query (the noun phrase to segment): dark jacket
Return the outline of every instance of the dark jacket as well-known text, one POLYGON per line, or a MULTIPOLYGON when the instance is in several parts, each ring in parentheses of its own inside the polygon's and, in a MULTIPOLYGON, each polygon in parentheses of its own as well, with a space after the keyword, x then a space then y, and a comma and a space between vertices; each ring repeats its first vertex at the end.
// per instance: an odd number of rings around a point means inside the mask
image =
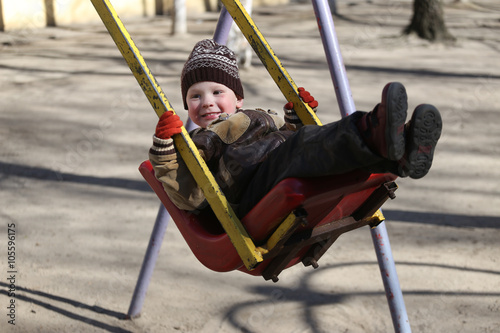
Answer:
MULTIPOLYGON (((239 110, 233 115, 224 114, 205 129, 197 129, 192 132, 191 136, 195 144, 231 205, 236 208, 243 192, 251 181, 256 170, 261 162, 266 159, 269 153, 285 141, 294 131, 288 130, 283 117, 279 117, 274 111, 254 110, 239 110)), ((163 184, 166 192, 174 203, 181 209, 188 210, 194 210, 204 208, 207 203, 201 190, 194 180, 179 154, 174 149, 172 139, 164 140, 154 137, 152 146, 150 150, 150 159, 154 167, 156 176, 163 184)))

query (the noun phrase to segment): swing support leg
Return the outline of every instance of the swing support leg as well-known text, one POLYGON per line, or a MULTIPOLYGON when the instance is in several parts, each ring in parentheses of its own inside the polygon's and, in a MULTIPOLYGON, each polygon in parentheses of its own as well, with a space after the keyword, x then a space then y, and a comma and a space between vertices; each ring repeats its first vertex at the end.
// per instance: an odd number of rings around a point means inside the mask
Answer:
MULTIPOLYGON (((139 317, 144 303, 145 298, 154 269, 168 224, 171 217, 161 202, 160 205, 144 258, 140 272, 127 314, 127 319, 139 317)), ((195 129, 197 126, 189 119, 186 125, 186 130, 189 132, 195 129)))
MULTIPOLYGON (((346 116, 356 111, 340 51, 338 40, 336 36, 330 9, 327 0, 313 0, 313 5, 316 16, 318 19, 321 36, 340 108, 342 116, 346 116)), ((385 222, 381 222, 377 227, 371 229, 371 233, 386 294, 387 299, 391 313, 394 328, 396 332, 411 332, 409 321, 392 253, 385 222)))
POLYGON ((213 40, 218 43, 226 46, 232 23, 233 25, 233 20, 231 16, 227 10, 225 6, 222 6, 220 14, 214 34, 213 40))
POLYGON ((371 229, 371 234, 377 257, 378 262, 391 315, 395 332, 410 333, 411 329, 398 277, 386 228, 385 222, 383 222, 376 227, 371 229))
POLYGON ((161 204, 159 208, 155 223, 143 261, 141 269, 127 314, 127 319, 138 317, 140 314, 154 269, 158 257, 170 216, 163 205, 161 204))

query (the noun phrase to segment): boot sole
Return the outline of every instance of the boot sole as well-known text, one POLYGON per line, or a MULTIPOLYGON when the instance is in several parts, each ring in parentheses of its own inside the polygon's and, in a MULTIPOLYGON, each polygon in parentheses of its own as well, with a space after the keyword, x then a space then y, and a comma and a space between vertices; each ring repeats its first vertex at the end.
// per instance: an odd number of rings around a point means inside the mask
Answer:
POLYGON ((407 135, 407 156, 403 170, 405 174, 411 178, 416 179, 424 177, 428 172, 431 167, 435 148, 442 132, 442 119, 438 110, 433 105, 424 104, 418 106, 413 113, 409 128, 407 135))
POLYGON ((407 96, 405 88, 400 82, 394 82, 387 85, 386 86, 382 95, 386 98, 382 102, 386 108, 386 126, 385 133, 387 152, 387 158, 390 160, 397 161, 401 159, 405 152, 405 147, 404 126, 406 121, 408 104, 407 103, 407 96))

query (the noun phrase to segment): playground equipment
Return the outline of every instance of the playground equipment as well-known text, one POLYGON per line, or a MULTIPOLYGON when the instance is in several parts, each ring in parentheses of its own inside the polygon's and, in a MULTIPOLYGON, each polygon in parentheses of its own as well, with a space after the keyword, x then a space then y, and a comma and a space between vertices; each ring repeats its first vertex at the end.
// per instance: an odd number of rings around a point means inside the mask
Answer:
MULTIPOLYGON (((342 233, 364 226, 370 225, 395 330, 399 332, 410 332, 409 324, 382 214, 379 209, 388 197, 393 198, 396 187, 395 176, 387 174, 370 175, 362 172, 354 172, 340 176, 323 177, 319 179, 285 179, 273 189, 240 221, 236 216, 190 138, 184 127, 181 134, 174 136, 175 145, 196 180, 210 195, 206 195, 214 214, 196 216, 180 210, 171 203, 162 186, 155 178, 148 160, 139 167, 141 172, 162 202, 128 314, 132 318, 140 313, 149 281, 165 231, 169 216, 162 206, 167 208, 189 246, 200 261, 209 268, 218 271, 238 270, 253 275, 261 275, 276 282, 281 271, 299 262, 317 268, 317 261, 342 233), (223 229, 213 228, 219 224, 213 222, 219 222, 223 229)), ((293 102, 297 113, 304 124, 322 125, 312 109, 300 99, 296 86, 238 0, 222 0, 224 5, 214 38, 218 43, 225 43, 232 19, 238 25, 288 101, 293 102)), ((108 0, 91 0, 104 23, 158 116, 167 110, 173 109, 108 0)), ((327 0, 313 0, 313 3, 342 115, 347 115, 355 111, 327 0)))

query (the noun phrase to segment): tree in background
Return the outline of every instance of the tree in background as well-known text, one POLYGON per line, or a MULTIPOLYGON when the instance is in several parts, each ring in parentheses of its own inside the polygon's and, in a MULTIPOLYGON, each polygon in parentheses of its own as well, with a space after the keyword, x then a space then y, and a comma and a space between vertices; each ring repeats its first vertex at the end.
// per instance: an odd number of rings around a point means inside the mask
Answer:
POLYGON ((409 25, 405 28, 404 33, 407 34, 416 33, 421 38, 431 41, 454 41, 455 39, 449 32, 444 21, 444 14, 440 0, 414 0, 413 7, 413 16, 409 25))
POLYGON ((5 31, 4 21, 3 16, 3 9, 2 0, 0 0, 0 31, 5 31))

